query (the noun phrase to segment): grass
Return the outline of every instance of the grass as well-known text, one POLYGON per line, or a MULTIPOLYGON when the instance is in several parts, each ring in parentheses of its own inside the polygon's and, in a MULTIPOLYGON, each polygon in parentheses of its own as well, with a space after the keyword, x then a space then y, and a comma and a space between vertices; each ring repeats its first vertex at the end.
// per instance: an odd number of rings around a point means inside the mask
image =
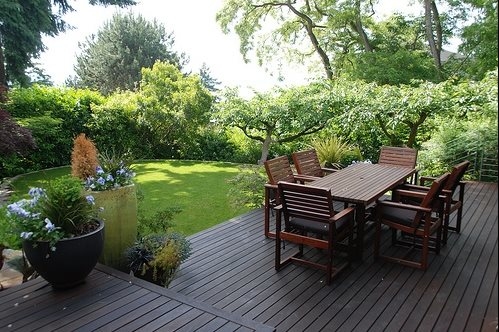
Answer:
MULTIPOLYGON (((140 202, 139 207, 146 215, 151 216, 157 211, 170 207, 179 207, 182 211, 174 217, 174 224, 173 229, 187 235, 193 234, 248 211, 247 207, 234 208, 230 203, 228 195, 229 185, 226 181, 233 177, 240 171, 237 164, 216 162, 180 161, 171 160, 159 161, 140 161, 133 165, 136 176, 135 181, 140 192, 145 198, 140 202)), ((27 193, 30 187, 41 186, 50 179, 70 173, 70 167, 62 167, 23 175, 12 182, 12 187, 15 192, 12 198, 16 199, 27 193)))

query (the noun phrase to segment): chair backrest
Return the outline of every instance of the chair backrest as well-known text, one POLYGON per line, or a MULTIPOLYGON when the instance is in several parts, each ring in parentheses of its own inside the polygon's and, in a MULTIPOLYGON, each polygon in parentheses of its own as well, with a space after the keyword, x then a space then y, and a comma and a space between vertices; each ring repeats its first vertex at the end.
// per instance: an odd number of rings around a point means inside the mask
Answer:
POLYGON ((298 218, 322 222, 327 222, 335 213, 333 209, 333 202, 330 190, 306 185, 282 182, 279 182, 278 185, 284 216, 287 221, 290 218, 298 218))
POLYGON ((471 163, 467 160, 465 161, 460 163, 454 166, 453 167, 449 177, 444 188, 446 190, 448 190, 453 193, 459 184, 468 168, 470 164, 471 163))
POLYGON ((292 154, 292 158, 298 174, 307 175, 311 176, 322 177, 325 175, 323 171, 315 149, 305 150, 296 152, 292 154))
POLYGON ((277 185, 279 181, 296 182, 287 156, 281 156, 264 162, 265 169, 268 177, 268 182, 273 185, 277 185))
POLYGON ((433 180, 433 182, 430 188, 421 202, 421 207, 427 208, 431 208, 435 206, 435 201, 440 198, 439 197, 447 182, 449 178, 450 173, 446 173, 433 180))
POLYGON ((400 147, 382 146, 380 152, 380 156, 378 162, 380 164, 387 164, 406 167, 415 168, 417 160, 417 156, 418 152, 416 149, 400 147))

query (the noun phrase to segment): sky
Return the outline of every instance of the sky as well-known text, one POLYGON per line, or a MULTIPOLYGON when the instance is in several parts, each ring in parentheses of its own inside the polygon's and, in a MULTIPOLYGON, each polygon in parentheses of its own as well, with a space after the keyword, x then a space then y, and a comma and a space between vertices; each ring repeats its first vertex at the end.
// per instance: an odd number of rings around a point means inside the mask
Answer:
MULTIPOLYGON (((88 5, 88 0, 80 0, 70 2, 75 11, 64 16, 65 21, 75 28, 54 37, 44 37, 43 41, 47 49, 37 61, 50 77, 55 85, 62 85, 69 76, 74 74, 74 66, 76 62, 76 56, 81 53, 78 44, 85 41, 88 36, 97 32, 116 12, 127 13, 131 11, 149 20, 156 19, 158 23, 163 24, 167 33, 172 32, 175 38, 174 50, 178 52, 184 52, 190 59, 187 69, 197 73, 204 62, 208 67, 213 77, 222 83, 221 87, 230 86, 248 90, 265 91, 277 85, 284 86, 290 86, 305 83, 309 77, 304 66, 293 65, 283 69, 284 73, 284 81, 278 81, 276 72, 272 73, 267 72, 256 64, 256 58, 250 64, 245 63, 239 51, 239 43, 238 36, 234 33, 227 35, 223 33, 215 18, 216 12, 223 6, 223 0, 139 0, 137 5, 124 10, 114 6, 105 7, 88 5)), ((394 10, 401 11, 407 10, 407 3, 411 0, 381 0, 380 7, 387 13, 394 10)))

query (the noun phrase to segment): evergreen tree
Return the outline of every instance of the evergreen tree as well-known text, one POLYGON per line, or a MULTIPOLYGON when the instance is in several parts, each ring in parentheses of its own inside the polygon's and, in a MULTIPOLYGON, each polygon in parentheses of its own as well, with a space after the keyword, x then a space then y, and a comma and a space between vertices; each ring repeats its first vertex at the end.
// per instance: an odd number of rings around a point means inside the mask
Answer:
POLYGON ((156 61, 168 62, 181 69, 186 60, 184 55, 173 51, 174 38, 172 33, 167 34, 163 25, 155 21, 149 22, 140 15, 136 16, 131 13, 125 15, 117 14, 98 31, 97 36, 90 36, 84 44, 80 45, 82 52, 77 58, 77 62, 75 66, 76 78, 75 82, 77 86, 95 89, 106 95, 118 89, 125 90, 136 90, 141 78, 141 68, 152 68, 156 61))

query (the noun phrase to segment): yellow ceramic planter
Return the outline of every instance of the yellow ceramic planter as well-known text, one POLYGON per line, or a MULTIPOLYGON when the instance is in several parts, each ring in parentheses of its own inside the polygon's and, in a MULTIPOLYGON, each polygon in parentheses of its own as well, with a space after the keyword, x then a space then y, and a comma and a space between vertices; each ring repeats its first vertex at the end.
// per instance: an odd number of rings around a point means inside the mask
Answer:
POLYGON ((104 209, 99 215, 100 219, 104 220, 105 225, 104 246, 99 262, 104 264, 121 270, 126 271, 126 265, 124 257, 124 251, 135 242, 137 233, 137 198, 135 185, 130 185, 110 190, 100 191, 94 191, 90 194, 94 195, 96 207, 103 207, 104 209))

